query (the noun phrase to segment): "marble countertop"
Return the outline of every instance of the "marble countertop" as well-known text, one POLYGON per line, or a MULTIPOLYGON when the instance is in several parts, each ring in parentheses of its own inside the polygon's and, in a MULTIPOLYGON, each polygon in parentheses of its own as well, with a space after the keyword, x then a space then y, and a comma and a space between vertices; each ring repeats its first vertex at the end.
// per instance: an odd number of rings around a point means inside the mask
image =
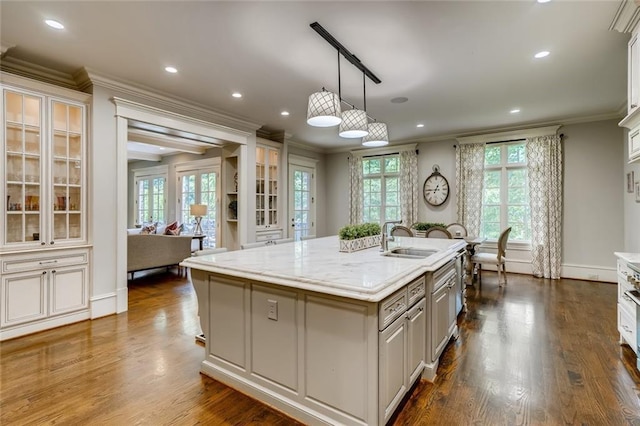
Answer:
POLYGON ((640 253, 617 252, 616 252, 614 254, 619 258, 627 262, 632 263, 640 263, 640 253))
POLYGON ((389 249, 397 247, 410 247, 434 249, 439 251, 423 259, 413 259, 383 256, 379 246, 351 253, 339 252, 338 236, 326 237, 302 241, 188 258, 182 262, 181 266, 253 280, 367 301, 377 302, 426 272, 435 270, 444 265, 466 246, 465 240, 423 238, 395 237, 395 241, 389 243, 389 249))

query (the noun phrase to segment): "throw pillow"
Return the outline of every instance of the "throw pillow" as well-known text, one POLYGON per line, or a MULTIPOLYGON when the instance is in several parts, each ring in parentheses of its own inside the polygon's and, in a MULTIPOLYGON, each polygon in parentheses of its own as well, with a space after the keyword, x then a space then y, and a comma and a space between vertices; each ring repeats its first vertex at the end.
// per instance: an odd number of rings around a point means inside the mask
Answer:
POLYGON ((165 228, 164 235, 179 235, 179 233, 177 221, 174 221, 166 226, 165 228))
POLYGON ((151 224, 143 226, 143 227, 141 230, 140 234, 146 235, 151 234, 155 234, 156 232, 157 223, 153 224, 151 224))

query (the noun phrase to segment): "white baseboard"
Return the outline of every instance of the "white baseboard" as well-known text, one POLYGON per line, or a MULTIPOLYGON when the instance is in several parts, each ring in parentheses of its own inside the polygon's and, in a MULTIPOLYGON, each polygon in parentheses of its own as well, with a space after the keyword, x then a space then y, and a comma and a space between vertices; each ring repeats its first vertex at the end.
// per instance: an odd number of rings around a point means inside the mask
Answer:
MULTIPOLYGON (((563 278, 616 283, 617 281, 617 274, 616 267, 607 267, 583 265, 571 264, 561 264, 561 277, 563 278)), ((532 275, 532 269, 531 262, 526 260, 508 259, 506 265, 506 269, 508 273, 516 273, 532 275)), ((483 265, 483 270, 496 270, 495 266, 491 265, 483 265)))
POLYGON ((109 293, 107 294, 100 295, 90 298, 90 305, 91 319, 93 319, 109 315, 116 314, 116 293, 109 293))
POLYGON ((125 312, 128 310, 128 287, 124 286, 126 287, 117 288, 116 292, 117 296, 117 309, 116 313, 120 313, 125 312))
POLYGON ((22 336, 49 329, 82 321, 89 319, 89 313, 86 309, 81 311, 57 316, 34 322, 27 323, 5 328, 0 333, 0 341, 22 336))
POLYGON ((567 278, 583 280, 598 281, 617 283, 617 270, 614 263, 614 267, 589 266, 585 265, 567 264, 562 264, 561 275, 563 278, 567 278))

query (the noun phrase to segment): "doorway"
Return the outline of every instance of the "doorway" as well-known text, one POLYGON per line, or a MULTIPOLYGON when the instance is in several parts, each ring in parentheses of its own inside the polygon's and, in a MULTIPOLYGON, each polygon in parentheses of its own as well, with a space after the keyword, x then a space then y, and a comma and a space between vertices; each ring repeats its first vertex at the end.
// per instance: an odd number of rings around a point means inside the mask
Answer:
POLYGON ((289 163, 289 199, 288 201, 292 235, 295 242, 305 238, 314 237, 316 234, 316 224, 315 216, 316 212, 315 203, 315 163, 313 160, 290 156, 289 163))

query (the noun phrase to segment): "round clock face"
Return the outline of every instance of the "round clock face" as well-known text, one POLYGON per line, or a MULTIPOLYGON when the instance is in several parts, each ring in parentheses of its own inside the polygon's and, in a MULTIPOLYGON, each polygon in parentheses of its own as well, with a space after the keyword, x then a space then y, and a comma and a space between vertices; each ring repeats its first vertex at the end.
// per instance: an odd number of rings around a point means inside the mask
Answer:
POLYGON ((436 172, 429 176, 426 180, 423 188, 424 198, 426 202, 434 206, 440 206, 447 200, 449 193, 449 186, 447 180, 440 174, 436 172))

